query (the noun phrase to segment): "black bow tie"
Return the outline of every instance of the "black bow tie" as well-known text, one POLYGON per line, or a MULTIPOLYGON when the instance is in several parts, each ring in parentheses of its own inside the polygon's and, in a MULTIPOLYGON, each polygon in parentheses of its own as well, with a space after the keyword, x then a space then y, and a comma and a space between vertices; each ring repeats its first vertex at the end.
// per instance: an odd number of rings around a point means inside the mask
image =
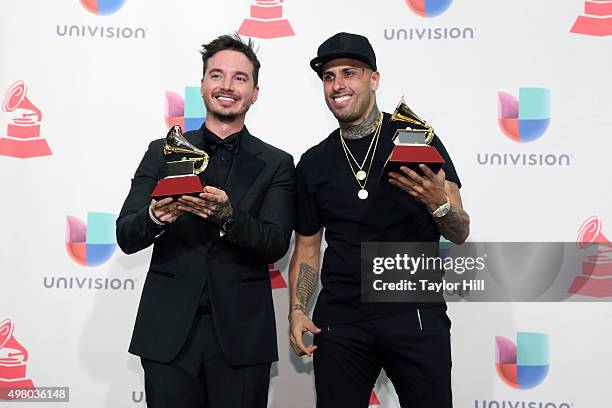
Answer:
POLYGON ((222 139, 205 135, 204 140, 205 145, 205 149, 209 151, 214 154, 218 148, 222 148, 232 153, 236 154, 238 150, 239 142, 237 135, 222 139))

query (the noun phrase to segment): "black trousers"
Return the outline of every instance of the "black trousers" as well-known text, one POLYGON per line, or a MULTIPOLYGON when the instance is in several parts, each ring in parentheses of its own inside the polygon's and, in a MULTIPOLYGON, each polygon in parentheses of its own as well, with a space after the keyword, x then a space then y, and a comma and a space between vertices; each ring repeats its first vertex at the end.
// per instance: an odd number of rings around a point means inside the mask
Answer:
POLYGON ((402 408, 452 408, 450 332, 450 321, 446 313, 446 305, 422 309, 365 322, 338 325, 324 326, 314 340, 318 347, 314 354, 314 368, 317 397, 317 408, 336 408, 340 407, 367 408, 370 395, 380 371, 384 368, 398 395, 402 408))
POLYGON ((167 364, 141 358, 145 376, 145 388, 147 408, 266 408, 267 404, 270 370, 270 363, 247 366, 232 366, 225 359, 217 339, 214 324, 210 314, 198 314, 185 344, 176 359, 167 364))

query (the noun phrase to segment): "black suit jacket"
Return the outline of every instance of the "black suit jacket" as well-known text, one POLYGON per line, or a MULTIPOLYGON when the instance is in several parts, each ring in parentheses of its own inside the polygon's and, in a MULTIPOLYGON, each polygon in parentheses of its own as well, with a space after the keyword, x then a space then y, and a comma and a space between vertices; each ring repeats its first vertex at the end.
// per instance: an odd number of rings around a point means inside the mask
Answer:
MULTIPOLYGON (((162 150, 163 138, 151 143, 132 180, 131 188, 117 221, 117 243, 125 253, 130 254, 153 245, 153 254, 144 285, 129 351, 144 358, 164 362, 173 360, 186 340, 196 313, 205 279, 208 283, 211 306, 219 340, 226 359, 233 365, 247 365, 278 360, 275 321, 268 265, 280 259, 288 251, 295 215, 295 171, 292 156, 254 137, 245 129, 240 138, 240 147, 229 173, 226 185, 226 191, 234 210, 234 223, 230 234, 221 239, 218 226, 188 213, 182 215, 173 223, 160 228, 148 217, 150 195, 158 180, 168 175, 162 150)), ((185 132, 185 137, 195 146, 203 148, 202 130, 185 132)))

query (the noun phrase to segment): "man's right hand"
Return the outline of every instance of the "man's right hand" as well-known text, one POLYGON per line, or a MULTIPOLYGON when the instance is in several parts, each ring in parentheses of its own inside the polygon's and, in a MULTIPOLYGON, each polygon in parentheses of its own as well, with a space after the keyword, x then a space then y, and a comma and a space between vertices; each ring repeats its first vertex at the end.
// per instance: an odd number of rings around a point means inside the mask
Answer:
POLYGON ((151 200, 150 208, 151 212, 155 218, 159 221, 163 223, 173 223, 178 217, 182 212, 178 210, 178 202, 173 201, 172 197, 168 197, 158 201, 154 199, 151 200))
POLYGON ((317 349, 317 346, 313 344, 306 346, 303 341, 303 333, 308 332, 314 335, 320 333, 321 329, 317 327, 311 319, 301 310, 291 310, 289 315, 290 327, 290 343, 295 353, 299 356, 307 355, 311 357, 313 352, 317 349))

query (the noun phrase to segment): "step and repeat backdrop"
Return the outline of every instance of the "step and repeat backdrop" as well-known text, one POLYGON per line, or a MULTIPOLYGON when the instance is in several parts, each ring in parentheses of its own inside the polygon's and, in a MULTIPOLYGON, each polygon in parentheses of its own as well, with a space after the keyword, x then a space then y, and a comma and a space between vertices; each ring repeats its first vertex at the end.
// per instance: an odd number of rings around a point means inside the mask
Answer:
MULTIPOLYGON (((367 35, 376 50, 381 78, 378 106, 390 113, 403 95, 410 106, 434 127, 450 153, 463 183, 462 198, 472 220, 470 241, 596 242, 605 246, 612 235, 612 191, 609 180, 612 146, 612 1, 552 0, 507 2, 478 0, 225 0, 148 1, 144 0, 4 0, 0 5, 0 215, 0 387, 68 387, 70 407, 145 407, 143 375, 139 359, 127 353, 133 322, 151 254, 149 250, 127 257, 116 246, 114 223, 135 170, 150 140, 163 137, 174 122, 188 129, 200 126, 206 114, 198 89, 201 77, 200 45, 222 34, 237 32, 256 41, 261 62, 260 97, 246 117, 252 134, 291 153, 297 162, 304 151, 327 136, 337 125, 324 103, 321 82, 308 65, 321 41, 342 30, 367 35)), ((575 274, 581 284, 567 301, 556 303, 451 303, 454 404, 460 408, 598 408, 610 406, 612 351, 612 259, 584 244, 585 261, 575 274), (571 302, 573 297, 593 302, 571 302)), ((288 254, 270 268, 277 319, 280 362, 273 364, 269 407, 314 407, 312 360, 294 356, 288 344, 288 254)), ((372 392, 371 407, 400 407, 392 385, 383 371, 372 392)), ((514 259, 518 273, 526 260, 514 259)), ((4 402, 5 406, 25 406, 25 402, 4 402)))

